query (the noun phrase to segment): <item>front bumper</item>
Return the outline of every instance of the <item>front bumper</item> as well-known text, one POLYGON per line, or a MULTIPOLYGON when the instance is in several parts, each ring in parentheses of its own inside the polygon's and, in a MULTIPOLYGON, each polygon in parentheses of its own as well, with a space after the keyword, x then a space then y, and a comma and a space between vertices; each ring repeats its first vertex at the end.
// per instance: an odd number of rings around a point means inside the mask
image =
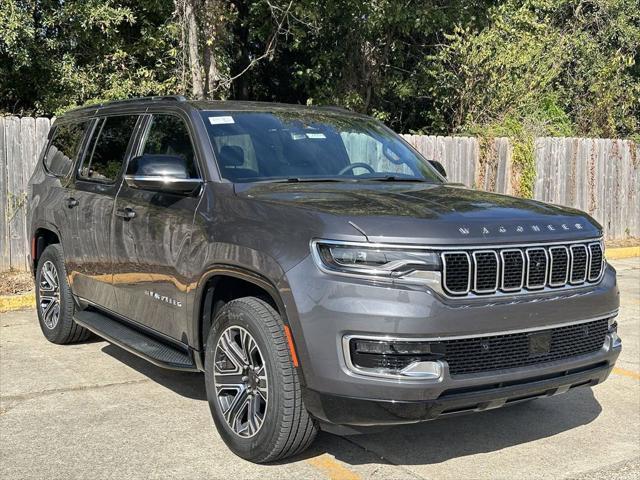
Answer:
POLYGON ((605 380, 613 369, 613 364, 606 361, 579 369, 559 372, 554 374, 529 378, 519 382, 506 382, 502 384, 489 384, 475 391, 448 391, 435 400, 415 402, 380 400, 346 397, 316 392, 308 389, 304 391, 305 405, 314 417, 326 423, 359 427, 405 424, 431 420, 444 416, 488 410, 532 399, 557 395, 581 386, 593 386, 605 380))
POLYGON ((525 395, 542 396, 561 392, 586 379, 592 385, 605 379, 620 351, 620 344, 609 334, 600 350, 584 355, 529 366, 463 375, 450 375, 445 365, 444 374, 436 379, 405 379, 377 378, 356 372, 348 366, 343 348, 344 336, 386 336, 411 339, 475 336, 526 329, 541 330, 573 322, 579 322, 616 315, 619 302, 614 268, 608 266, 599 284, 565 293, 522 295, 503 299, 447 300, 424 288, 416 287, 403 288, 335 277, 319 271, 308 258, 288 272, 280 288, 286 308, 303 374, 307 407, 314 416, 327 422, 351 425, 369 425, 413 422, 441 416, 445 410, 461 408, 475 410, 513 402, 515 398, 525 395), (539 382, 548 382, 541 390, 539 382), (470 395, 478 395, 478 400, 470 399, 470 395))

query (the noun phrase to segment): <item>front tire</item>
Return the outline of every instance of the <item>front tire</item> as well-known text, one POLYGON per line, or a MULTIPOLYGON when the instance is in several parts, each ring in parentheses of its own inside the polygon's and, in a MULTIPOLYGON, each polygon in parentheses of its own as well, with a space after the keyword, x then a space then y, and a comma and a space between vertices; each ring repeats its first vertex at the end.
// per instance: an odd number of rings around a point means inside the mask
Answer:
POLYGON ((282 319, 268 303, 252 296, 231 301, 222 307, 215 319, 208 337, 205 358, 205 372, 207 396, 214 421, 222 438, 230 449, 239 456, 252 462, 263 463, 282 459, 302 452, 312 443, 317 433, 317 426, 306 410, 302 400, 299 380, 291 358, 282 319))
POLYGON ((58 243, 47 246, 39 258, 36 273, 36 303, 40 326, 44 335, 50 342, 58 344, 67 344, 86 340, 91 335, 89 331, 75 323, 73 316, 75 305, 67 279, 62 248, 58 243))

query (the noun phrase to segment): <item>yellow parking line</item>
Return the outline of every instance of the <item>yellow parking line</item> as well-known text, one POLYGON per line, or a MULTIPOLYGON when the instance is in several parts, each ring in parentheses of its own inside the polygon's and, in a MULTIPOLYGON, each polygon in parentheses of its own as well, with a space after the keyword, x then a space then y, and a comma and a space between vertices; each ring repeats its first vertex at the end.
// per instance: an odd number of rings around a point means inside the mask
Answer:
POLYGON ((308 463, 325 474, 330 480, 362 480, 361 476, 345 467, 328 454, 323 454, 321 455, 307 460, 308 463))
POLYGON ((615 374, 635 379, 640 379, 640 373, 628 370, 618 367, 614 367, 613 372, 615 374))
POLYGON ((606 248, 605 253, 606 258, 610 260, 615 259, 620 259, 627 258, 636 257, 640 256, 640 246, 634 246, 630 247, 606 248))
POLYGON ((6 312, 28 308, 35 308, 35 293, 28 293, 26 294, 20 295, 0 296, 0 312, 4 313, 6 312))

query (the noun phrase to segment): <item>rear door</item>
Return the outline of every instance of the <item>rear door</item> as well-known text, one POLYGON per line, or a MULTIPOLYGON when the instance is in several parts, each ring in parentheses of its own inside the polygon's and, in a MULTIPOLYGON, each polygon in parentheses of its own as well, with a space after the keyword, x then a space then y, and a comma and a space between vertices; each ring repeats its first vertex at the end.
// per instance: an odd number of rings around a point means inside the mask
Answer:
POLYGON ((87 136, 91 129, 92 120, 77 120, 75 121, 61 121, 56 123, 50 135, 50 140, 43 158, 43 172, 36 169, 30 182, 33 189, 34 199, 37 204, 39 226, 54 225, 58 227, 61 242, 64 251, 71 250, 76 223, 75 212, 69 208, 69 192, 68 187, 72 177, 73 166, 81 154, 87 136))
MULTIPOLYGON (((185 271, 191 236, 193 220, 200 195, 183 195, 160 191, 150 191, 132 187, 124 181, 116 199, 116 212, 127 212, 128 216, 116 216, 113 231, 114 287, 117 299, 117 312, 134 321, 180 341, 186 331, 186 296, 189 286, 189 272, 185 271)), ((177 113, 157 113, 147 117, 135 155, 175 155, 183 157, 188 167, 190 178, 202 178, 192 139, 193 135, 186 117, 181 116, 177 113)), ((136 175, 135 162, 130 162, 127 174, 136 175)))
POLYGON ((75 214, 75 225, 72 244, 72 251, 67 253, 69 274, 73 292, 83 299, 112 311, 116 305, 112 282, 111 236, 115 198, 121 184, 123 167, 129 153, 140 115, 115 115, 97 119, 82 162, 78 170, 72 190, 69 191, 68 206, 75 214))

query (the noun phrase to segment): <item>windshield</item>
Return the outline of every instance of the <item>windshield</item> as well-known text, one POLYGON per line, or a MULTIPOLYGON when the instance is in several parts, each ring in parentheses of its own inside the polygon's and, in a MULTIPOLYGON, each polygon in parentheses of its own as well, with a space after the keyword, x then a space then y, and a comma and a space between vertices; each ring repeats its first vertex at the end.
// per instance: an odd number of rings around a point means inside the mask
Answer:
POLYGON ((412 150, 394 133, 373 119, 345 116, 319 112, 245 112, 203 111, 202 115, 215 152, 222 177, 234 183, 269 181, 419 181, 442 183, 441 179, 428 162, 412 150))

